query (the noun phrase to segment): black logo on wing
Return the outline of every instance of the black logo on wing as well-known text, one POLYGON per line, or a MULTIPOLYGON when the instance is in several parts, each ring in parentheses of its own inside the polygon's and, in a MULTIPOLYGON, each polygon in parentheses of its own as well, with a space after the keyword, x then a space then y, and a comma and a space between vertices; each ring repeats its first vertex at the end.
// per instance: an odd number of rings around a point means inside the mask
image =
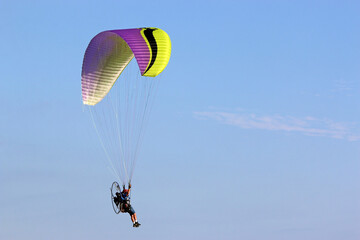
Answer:
POLYGON ((150 45, 152 54, 150 63, 144 73, 145 74, 153 65, 156 59, 157 55, 158 47, 155 39, 153 35, 153 32, 157 29, 154 29, 148 28, 144 30, 144 34, 150 45))

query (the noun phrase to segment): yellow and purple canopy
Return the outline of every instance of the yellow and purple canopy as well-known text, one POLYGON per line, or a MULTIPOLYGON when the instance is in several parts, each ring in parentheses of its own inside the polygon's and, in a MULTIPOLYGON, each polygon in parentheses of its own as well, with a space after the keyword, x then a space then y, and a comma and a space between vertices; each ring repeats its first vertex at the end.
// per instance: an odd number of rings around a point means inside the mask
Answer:
POLYGON ((113 30, 101 32, 91 40, 86 50, 83 62, 82 71, 82 95, 83 103, 89 105, 94 105, 101 101, 108 93, 124 69, 133 58, 135 56, 137 62, 142 76, 154 77, 161 73, 167 65, 170 58, 171 50, 171 42, 167 33, 160 29, 156 28, 137 28, 135 29, 113 30))

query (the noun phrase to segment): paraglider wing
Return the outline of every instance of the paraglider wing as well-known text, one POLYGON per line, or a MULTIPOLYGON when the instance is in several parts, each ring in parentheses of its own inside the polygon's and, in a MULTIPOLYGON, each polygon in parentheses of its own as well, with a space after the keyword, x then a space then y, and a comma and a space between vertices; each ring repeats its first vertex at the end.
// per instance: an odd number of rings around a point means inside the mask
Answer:
POLYGON ((82 95, 83 103, 87 105, 95 105, 105 97, 112 87, 119 76, 135 55, 142 76, 155 77, 164 70, 170 58, 171 48, 171 44, 169 36, 163 30, 156 28, 138 28, 136 29, 114 30, 101 32, 92 39, 86 50, 83 62, 82 71, 82 95))

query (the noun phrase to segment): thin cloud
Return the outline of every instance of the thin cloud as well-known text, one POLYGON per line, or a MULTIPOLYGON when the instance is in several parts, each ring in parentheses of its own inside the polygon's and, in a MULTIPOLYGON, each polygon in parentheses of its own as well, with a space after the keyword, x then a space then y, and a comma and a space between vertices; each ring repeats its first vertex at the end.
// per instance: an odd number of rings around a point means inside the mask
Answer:
POLYGON ((351 141, 356 141, 360 140, 360 134, 359 127, 354 123, 348 123, 336 122, 329 119, 321 119, 309 116, 301 118, 289 116, 271 115, 265 115, 261 116, 256 114, 238 112, 234 113, 230 112, 216 111, 212 112, 206 111, 208 112, 193 112, 196 118, 205 120, 210 119, 215 120, 223 124, 230 125, 246 129, 259 129, 271 131, 277 131, 296 132, 310 136, 320 136, 341 139, 345 139, 351 141))
POLYGON ((355 81, 340 79, 336 79, 338 80, 329 81, 329 85, 327 86, 322 86, 321 88, 308 90, 304 90, 300 93, 307 95, 318 97, 334 98, 335 97, 353 97, 357 96, 356 92, 359 88, 359 84, 355 81))
POLYGON ((342 79, 338 79, 340 80, 336 80, 334 84, 335 86, 336 87, 332 90, 334 91, 341 92, 352 91, 354 88, 354 82, 350 81, 346 81, 342 79))

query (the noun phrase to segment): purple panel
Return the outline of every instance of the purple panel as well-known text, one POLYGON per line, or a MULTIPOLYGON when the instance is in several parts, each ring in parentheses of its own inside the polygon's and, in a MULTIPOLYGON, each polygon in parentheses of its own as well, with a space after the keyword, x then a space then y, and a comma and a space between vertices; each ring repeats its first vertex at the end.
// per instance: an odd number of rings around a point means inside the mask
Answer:
POLYGON ((142 28, 141 28, 136 29, 114 30, 110 31, 111 32, 115 33, 125 40, 126 42, 129 46, 134 54, 140 69, 142 75, 144 73, 150 60, 150 51, 148 46, 141 33, 142 28))
POLYGON ((131 29, 117 30, 105 31, 98 34, 93 38, 89 44, 84 57, 82 72, 82 95, 84 103, 90 96, 94 96, 94 93, 98 86, 104 84, 110 84, 108 83, 100 82, 99 77, 96 73, 100 70, 102 61, 107 58, 107 56, 111 54, 116 44, 116 43, 109 40, 111 36, 115 34, 122 38, 128 45, 132 51, 137 61, 141 74, 145 71, 150 60, 150 51, 148 46, 141 33, 142 28, 135 29, 131 29))
POLYGON ((109 41, 104 41, 114 34, 109 31, 105 31, 107 32, 102 32, 98 34, 92 39, 87 48, 85 54, 82 69, 82 95, 83 101, 86 101, 88 97, 92 95, 96 88, 99 83, 99 78, 95 76, 91 77, 90 76, 100 70, 100 66, 103 59, 106 59, 106 56, 110 54, 110 52, 114 47, 114 43, 109 41), (106 45, 102 44, 106 42, 106 45))

